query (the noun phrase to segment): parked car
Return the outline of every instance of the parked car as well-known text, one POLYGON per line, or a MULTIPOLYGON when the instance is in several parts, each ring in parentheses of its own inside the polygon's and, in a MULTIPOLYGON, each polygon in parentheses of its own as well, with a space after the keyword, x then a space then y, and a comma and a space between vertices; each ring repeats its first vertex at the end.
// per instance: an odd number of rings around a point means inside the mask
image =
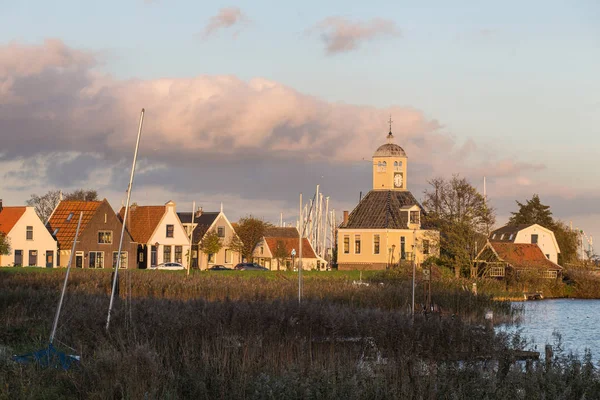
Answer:
POLYGON ((268 269, 256 263, 239 263, 234 268, 235 270, 239 270, 246 271, 244 270, 253 271, 268 271, 268 269))
POLYGON ((221 271, 228 270, 232 270, 232 269, 227 267, 223 265, 213 265, 212 267, 208 268, 208 270, 215 271, 221 271))
POLYGON ((167 263, 162 263, 155 267, 155 269, 168 270, 182 270, 186 268, 180 263, 176 262, 169 262, 167 263))

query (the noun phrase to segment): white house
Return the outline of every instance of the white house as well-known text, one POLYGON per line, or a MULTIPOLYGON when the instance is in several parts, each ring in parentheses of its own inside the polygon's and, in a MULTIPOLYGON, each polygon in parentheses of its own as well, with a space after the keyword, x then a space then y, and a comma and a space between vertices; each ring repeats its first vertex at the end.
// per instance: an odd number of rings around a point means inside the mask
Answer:
POLYGON ((558 256, 560 250, 553 231, 537 224, 525 224, 523 225, 505 226, 496 230, 491 233, 489 238, 490 242, 510 242, 518 244, 537 244, 548 259, 558 265, 558 256))
POLYGON ((46 267, 51 268, 56 266, 57 242, 48 231, 36 213, 34 207, 3 207, 1 199, 0 201, 0 230, 6 234, 10 242, 11 250, 10 255, 0 256, 0 266, 27 266, 46 267))
POLYGON ((223 265, 230 268, 241 262, 241 254, 228 246, 233 237, 237 235, 232 225, 224 213, 222 206, 220 212, 205 212, 201 207, 192 214, 191 212, 178 212, 178 216, 188 235, 193 231, 192 248, 192 268, 207 269, 214 265, 223 265), (217 254, 204 254, 199 248, 207 233, 212 231, 216 232, 222 243, 222 247, 217 254))
MULTIPOLYGON (((189 238, 176 212, 176 203, 169 201, 163 206, 132 206, 129 211, 128 218, 125 222, 126 228, 138 245, 138 267, 143 269, 153 267, 166 262, 178 262, 187 268, 188 262, 187 255, 190 249, 189 238)), ((123 220, 124 208, 119 211, 119 218, 123 220)))

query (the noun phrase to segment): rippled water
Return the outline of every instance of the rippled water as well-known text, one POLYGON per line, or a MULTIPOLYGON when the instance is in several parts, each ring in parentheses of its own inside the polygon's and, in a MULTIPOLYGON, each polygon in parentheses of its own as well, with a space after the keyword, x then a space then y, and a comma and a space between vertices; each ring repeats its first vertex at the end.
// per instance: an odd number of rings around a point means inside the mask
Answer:
POLYGON ((566 353, 570 352, 577 353, 581 358, 586 348, 590 348, 594 360, 600 360, 600 300, 589 300, 558 299, 554 300, 532 301, 514 304, 524 307, 524 313, 519 328, 528 342, 543 354, 545 344, 555 344, 557 339, 553 335, 554 330, 562 335, 562 346, 566 353))

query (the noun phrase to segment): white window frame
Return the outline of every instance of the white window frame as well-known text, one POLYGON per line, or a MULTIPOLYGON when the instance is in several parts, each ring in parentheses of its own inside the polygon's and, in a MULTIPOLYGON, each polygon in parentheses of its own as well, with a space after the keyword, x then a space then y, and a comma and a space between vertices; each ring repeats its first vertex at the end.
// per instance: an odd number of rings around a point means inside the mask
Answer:
MULTIPOLYGON (((128 252, 126 251, 121 251, 121 262, 120 269, 127 269, 128 267, 128 252)), ((118 251, 113 251, 112 260, 112 268, 116 267, 116 257, 118 253, 118 251)))
POLYGON ((111 230, 99 230, 97 236, 98 245, 99 244, 113 244, 113 231, 111 230), (100 241, 101 235, 103 233, 105 238, 106 234, 109 234, 110 241, 100 241))
POLYGON ((26 226, 26 240, 29 241, 33 241, 34 239, 34 227, 32 226, 26 226), (31 239, 29 236, 30 232, 31 234, 31 239))
POLYGON ((374 234, 373 237, 373 255, 379 255, 381 252, 381 239, 380 234, 374 234), (375 245, 376 241, 375 240, 376 236, 378 240, 377 242, 378 248, 376 253, 375 251, 376 247, 375 245))
POLYGON ((346 254, 350 254, 350 235, 344 235, 343 240, 343 253, 346 254), (346 239, 348 239, 347 244, 348 242, 348 246, 346 249, 346 239))
POLYGON ((361 234, 354 234, 354 244, 353 249, 354 253, 352 254, 361 254, 362 248, 361 234), (356 246, 358 242, 359 251, 357 253, 356 248, 357 248, 356 246))
POLYGON ((88 254, 88 268, 97 269, 103 269, 104 267, 105 262, 104 251, 89 251, 88 254), (90 264, 91 260, 91 255, 94 254, 95 258, 95 265, 93 268, 90 264), (98 254, 101 254, 102 265, 99 267, 97 266, 98 254))

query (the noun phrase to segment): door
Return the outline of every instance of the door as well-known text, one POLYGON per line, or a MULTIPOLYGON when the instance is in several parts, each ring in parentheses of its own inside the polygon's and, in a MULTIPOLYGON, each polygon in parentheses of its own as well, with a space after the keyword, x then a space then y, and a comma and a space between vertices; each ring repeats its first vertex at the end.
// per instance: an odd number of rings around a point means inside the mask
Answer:
POLYGON ((157 246, 152 245, 151 248, 151 266, 152 268, 156 268, 157 264, 157 246))
POLYGON ((77 252, 76 255, 75 260, 75 264, 76 268, 83 268, 83 260, 84 256, 82 252, 77 252))
POLYGON ((46 253, 46 267, 49 268, 53 268, 54 266, 54 252, 52 251, 47 250, 46 253))

